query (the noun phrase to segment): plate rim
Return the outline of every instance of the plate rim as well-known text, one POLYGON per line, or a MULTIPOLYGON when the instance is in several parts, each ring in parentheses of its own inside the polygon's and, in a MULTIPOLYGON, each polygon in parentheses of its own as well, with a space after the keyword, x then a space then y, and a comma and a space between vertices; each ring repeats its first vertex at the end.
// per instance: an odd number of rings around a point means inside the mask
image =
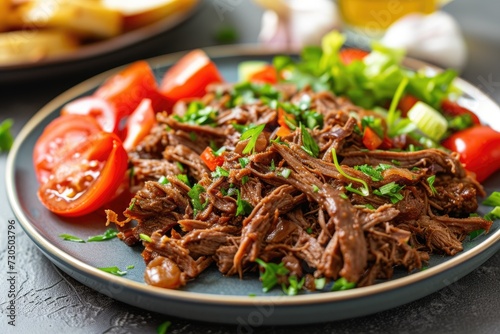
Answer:
MULTIPOLYGON (((26 123, 17 136, 7 158, 6 167, 6 182, 7 196, 12 209, 20 225, 37 246, 50 254, 49 258, 53 263, 53 258, 83 273, 88 276, 114 284, 121 285, 139 293, 175 300, 225 306, 244 306, 267 305, 271 304, 276 307, 283 306, 299 306, 311 304, 331 303, 374 296, 397 290, 437 276, 451 268, 461 265, 491 249, 500 239, 500 229, 492 234, 484 241, 470 249, 450 258, 445 262, 419 272, 413 273, 403 277, 379 283, 375 285, 343 291, 304 294, 282 298, 275 296, 262 296, 226 295, 177 290, 162 289, 129 279, 108 274, 74 257, 58 248, 36 230, 22 209, 17 194, 15 179, 15 163, 21 146, 37 126, 65 102, 95 87, 111 75, 118 72, 129 64, 126 64, 101 73, 86 80, 68 89, 47 103, 26 123)), ((292 54, 296 51, 278 48, 249 45, 231 45, 202 48, 212 58, 223 58, 253 56, 270 56, 283 53, 292 54)), ((455 82, 459 87, 490 105, 500 114, 500 108, 493 100, 480 90, 463 79, 457 78, 455 82)), ((169 66, 189 51, 181 51, 173 53, 146 59, 153 68, 157 66, 169 66)), ((404 63, 415 68, 427 68, 433 70, 440 71, 440 69, 421 61, 407 58, 404 63)))

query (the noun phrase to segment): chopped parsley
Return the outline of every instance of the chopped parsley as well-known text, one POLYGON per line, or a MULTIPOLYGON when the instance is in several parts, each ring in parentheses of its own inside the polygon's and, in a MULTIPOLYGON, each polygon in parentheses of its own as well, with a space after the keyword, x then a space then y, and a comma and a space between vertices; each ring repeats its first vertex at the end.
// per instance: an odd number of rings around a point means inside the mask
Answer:
POLYGON ((189 186, 189 187, 191 186, 187 175, 185 174, 178 174, 176 177, 182 182, 189 186))
POLYGON ((403 199, 403 195, 399 192, 405 187, 397 184, 393 181, 373 191, 374 194, 380 196, 384 196, 389 197, 389 198, 393 204, 395 204, 403 199))
POLYGON ((319 192, 319 187, 315 185, 313 185, 312 188, 313 188, 313 192, 315 192, 315 193, 319 192))
POLYGON ((118 233, 116 230, 109 228, 111 229, 108 229, 102 234, 89 237, 88 236, 87 242, 105 241, 106 240, 112 239, 116 237, 118 233))
POLYGON ((206 125, 215 127, 218 124, 216 119, 218 114, 216 110, 210 106, 205 106, 202 102, 196 101, 190 103, 186 112, 182 117, 178 115, 173 116, 176 120, 182 123, 186 123, 198 125, 206 125))
POLYGON ((302 123, 301 122, 300 126, 302 138, 302 149, 311 156, 317 158, 319 154, 319 147, 318 145, 312 137, 308 130, 306 129, 302 123))
POLYGON ((237 207, 236 216, 239 216, 248 215, 253 211, 253 207, 250 203, 243 199, 242 200, 240 192, 237 188, 236 190, 237 196, 237 207))
POLYGON ((114 266, 110 267, 100 267, 96 269, 98 269, 108 273, 112 274, 116 276, 123 276, 127 274, 127 271, 121 271, 117 266, 114 266))
POLYGON ((271 161, 270 170, 274 172, 276 169, 275 163, 273 158, 271 161))
POLYGON ((241 168, 245 168, 249 163, 251 161, 247 158, 243 157, 244 158, 239 158, 238 160, 240 164, 241 168))
POLYGON ((435 189, 434 184, 436 176, 434 175, 431 176, 426 179, 431 190, 432 194, 437 194, 437 190, 435 189))
POLYGON ((187 195, 191 198, 191 204, 192 202, 194 212, 194 216, 196 216, 198 212, 198 211, 202 211, 206 206, 208 203, 208 201, 206 201, 202 205, 201 200, 201 194, 206 192, 205 188, 199 184, 195 184, 190 190, 187 195))
POLYGON ((265 128, 265 124, 260 124, 262 125, 255 126, 247 129, 241 136, 240 141, 242 141, 248 139, 250 140, 248 142, 242 153, 247 154, 251 152, 252 152, 253 155, 255 152, 255 147, 257 140, 259 136, 265 128))
POLYGON ((344 277, 340 277, 342 278, 337 279, 334 283, 331 290, 334 291, 340 291, 352 289, 356 287, 356 283, 347 281, 344 277))
POLYGON ((246 184, 249 180, 249 176, 247 175, 246 175, 242 177, 241 180, 242 185, 246 184))
POLYGON ((78 237, 68 234, 62 233, 64 234, 60 234, 59 237, 66 241, 76 242, 80 243, 84 243, 86 242, 82 239, 78 237))
POLYGON ((13 124, 13 120, 11 119, 5 119, 0 125, 0 152, 4 152, 9 151, 12 145, 14 140, 12 135, 11 132, 11 128, 13 124))
POLYGON ((369 127, 371 129, 381 138, 384 138, 384 131, 382 122, 382 118, 369 115, 371 116, 364 116, 361 120, 361 124, 363 128, 369 127))
POLYGON ((289 274, 289 270, 285 267, 283 262, 279 264, 271 263, 267 263, 260 259, 256 259, 255 262, 257 262, 260 266, 264 268, 264 272, 261 272, 260 277, 263 287, 263 292, 267 292, 271 290, 278 282, 279 276, 283 276, 289 274))
POLYGON ((371 177, 372 181, 376 181, 375 182, 384 180, 383 179, 383 175, 382 177, 381 169, 365 164, 366 165, 362 165, 354 166, 354 169, 362 172, 366 175, 371 177))
POLYGON ((216 170, 210 174, 214 178, 225 177, 229 177, 229 171, 219 166, 216 166, 216 170))
POLYGON ((135 204, 137 199, 135 198, 134 197, 131 201, 131 202, 128 209, 131 211, 135 208, 135 204))
POLYGON ((500 206, 500 191, 495 191, 485 200, 484 200, 482 204, 486 206, 500 206))
POLYGON ((283 282, 282 287, 282 289, 284 293, 290 296, 297 295, 298 293, 302 288, 305 282, 305 277, 304 277, 299 281, 298 281, 296 276, 290 276, 288 280, 289 285, 287 287, 283 282))
POLYGON ((469 239, 472 240, 476 238, 485 232, 485 230, 483 229, 478 229, 480 230, 473 231, 469 233, 469 239))

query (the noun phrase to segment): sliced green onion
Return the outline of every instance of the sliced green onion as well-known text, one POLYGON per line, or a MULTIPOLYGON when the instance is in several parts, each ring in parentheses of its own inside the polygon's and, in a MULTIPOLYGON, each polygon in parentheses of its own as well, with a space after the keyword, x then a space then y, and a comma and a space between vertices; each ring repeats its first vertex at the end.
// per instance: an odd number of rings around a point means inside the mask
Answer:
POLYGON ((448 123, 445 117, 439 112, 430 106, 419 100, 408 112, 407 116, 412 122, 416 124, 419 129, 427 136, 431 139, 435 141, 439 141, 443 136, 446 132, 448 128, 448 123))
POLYGON ((118 233, 116 230, 110 228, 110 229, 107 230, 102 234, 89 237, 88 237, 87 241, 90 242, 94 242, 103 241, 111 239, 116 238, 116 237, 118 233))
POLYGON ((334 164, 339 173, 348 179, 358 183, 362 184, 361 190, 360 190, 359 194, 363 196, 367 196, 369 195, 369 191, 368 184, 363 180, 349 175, 343 170, 338 161, 338 160, 335 148, 332 148, 332 156, 334 164))
POLYGON ((66 241, 76 242, 80 243, 84 243, 86 242, 82 239, 78 237, 68 234, 62 233, 64 234, 60 234, 59 237, 66 241))
POLYGON ((281 174, 284 178, 288 178, 290 176, 291 172, 291 170, 287 168, 284 168, 281 173, 281 174))
POLYGON ((488 206, 500 206, 500 193, 499 191, 495 191, 485 200, 484 200, 482 204, 488 206))
POLYGON ((149 243, 153 242, 152 241, 151 237, 145 234, 141 233, 142 234, 139 234, 140 239, 149 243))

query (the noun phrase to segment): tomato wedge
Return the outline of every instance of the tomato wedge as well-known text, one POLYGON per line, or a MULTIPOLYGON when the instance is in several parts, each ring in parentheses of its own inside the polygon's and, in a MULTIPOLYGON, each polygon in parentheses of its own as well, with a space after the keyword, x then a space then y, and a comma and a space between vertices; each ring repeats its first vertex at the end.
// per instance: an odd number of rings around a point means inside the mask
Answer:
POLYGON ((224 162, 224 157, 222 156, 216 156, 211 148, 212 147, 208 147, 201 153, 200 157, 211 171, 215 171, 217 166, 222 166, 224 162))
POLYGON ((93 95, 108 101, 113 104, 117 112, 117 116, 119 120, 131 114, 137 107, 144 98, 149 98, 152 102, 153 108, 155 112, 170 111, 173 104, 171 101, 159 92, 155 77, 149 65, 146 61, 137 61, 127 67, 119 73, 113 76, 103 83, 93 95))
POLYGON ((53 168, 52 173, 47 182, 43 183, 39 189, 38 196, 43 205, 53 212, 62 216, 73 217, 85 215, 94 211, 111 199, 122 182, 125 173, 127 169, 128 157, 117 135, 105 132, 100 132, 91 136, 85 141, 78 145, 65 156, 61 160, 59 164, 53 168))
POLYGON ((119 126, 119 122, 115 108, 111 103, 101 98, 93 96, 87 96, 76 99, 62 107, 61 114, 64 115, 70 114, 77 115, 85 115, 93 117, 99 124, 102 130, 106 132, 112 132, 118 134, 119 126))
POLYGON ((354 61, 359 61, 364 60, 362 59, 370 53, 368 52, 360 49, 352 48, 345 48, 340 51, 339 55, 340 59, 345 65, 349 65, 350 64, 354 61))
POLYGON ((290 114, 286 114, 286 112, 282 109, 284 108, 278 108, 278 123, 280 126, 276 134, 279 137, 284 137, 290 134, 291 130, 289 126, 286 121, 287 117, 291 119, 294 119, 294 115, 290 114))
POLYGON ((206 93, 206 88, 209 84, 222 82, 223 80, 216 66, 202 50, 193 50, 184 56, 174 65, 167 71, 160 85, 160 90, 166 97, 175 102, 181 99, 185 98, 202 97, 206 93))
POLYGON ((123 143, 124 148, 128 151, 133 149, 150 131, 156 123, 156 119, 155 114, 152 107, 152 103, 150 99, 144 99, 128 119, 127 122, 127 128, 126 126, 127 133, 126 137, 123 143))
POLYGON ((53 169, 65 154, 90 136, 101 131, 100 126, 92 117, 79 115, 64 115, 55 119, 47 125, 42 134, 37 141, 34 148, 33 155, 34 168, 37 178, 40 183, 45 183, 48 179, 53 169))
POLYGON ((483 126, 479 125, 457 132, 445 140, 442 144, 445 147, 460 154, 460 160, 468 171, 475 173, 477 181, 481 182, 485 180, 496 171, 500 169, 500 133, 487 126, 483 126))
POLYGON ((362 141, 366 148, 370 150, 374 150, 378 148, 383 142, 383 139, 379 137, 377 133, 369 127, 367 125, 364 130, 362 141))
POLYGON ((250 82, 259 83, 263 83, 276 84, 278 81, 278 75, 276 69, 271 65, 267 65, 262 68, 262 69, 255 73, 250 76, 249 80, 250 82))
POLYGON ((459 105, 458 103, 446 99, 442 101, 441 108, 442 109, 444 114, 447 114, 451 116, 459 116, 465 114, 469 115, 473 123, 477 125, 482 124, 477 116, 477 115, 468 109, 459 105))

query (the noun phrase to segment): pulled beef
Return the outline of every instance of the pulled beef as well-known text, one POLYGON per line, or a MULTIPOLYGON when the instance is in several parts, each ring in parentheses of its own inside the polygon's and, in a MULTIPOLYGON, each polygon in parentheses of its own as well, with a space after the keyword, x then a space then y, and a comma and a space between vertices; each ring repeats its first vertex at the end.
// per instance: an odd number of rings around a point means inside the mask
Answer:
MULTIPOLYGON (((290 132, 278 131, 277 126, 283 126, 280 111, 267 100, 254 96, 233 96, 233 85, 222 84, 210 86, 206 95, 198 102, 215 110, 209 123, 181 122, 182 117, 188 109, 188 101, 177 102, 172 115, 157 114, 158 125, 129 155, 134 171, 131 181, 139 189, 124 213, 126 219, 119 222, 117 213, 107 210, 108 223, 115 222, 120 228, 119 237, 130 246, 142 240, 144 248, 142 255, 147 265, 145 279, 148 284, 169 288, 180 288, 213 264, 225 275, 241 275, 257 268, 256 260, 285 264, 289 276, 304 277, 306 288, 314 290, 314 278, 337 279, 341 277, 360 286, 370 285, 381 279, 390 279, 395 267, 403 267, 410 272, 421 268, 431 253, 455 254, 463 250, 462 242, 470 232, 482 229, 488 231, 492 223, 479 217, 470 217, 478 208, 476 196, 485 196, 484 190, 465 170, 455 155, 436 149, 404 151, 413 141, 403 136, 393 142, 400 151, 366 150, 358 129, 358 120, 364 116, 379 117, 376 113, 354 105, 347 99, 325 92, 315 92, 308 88, 299 91, 292 85, 277 85, 274 91, 285 104, 298 105, 308 100, 308 110, 320 116, 321 122, 312 129, 290 126, 290 132), (241 134, 247 127, 265 124, 263 132, 241 141, 241 134), (307 148, 309 135, 318 146, 317 155, 307 148), (375 177, 362 170, 380 168, 380 176, 375 177), (213 148, 213 157, 200 156, 209 146, 213 148), (397 188, 397 193, 381 193, 388 187, 397 188), (333 163, 332 153, 335 149, 340 166, 333 163), (162 177, 169 182, 157 182, 162 177), (359 188, 366 185, 365 194, 359 188)), ((287 283, 286 277, 279 277, 277 281, 287 283)), ((291 115, 289 121, 302 121, 291 115)))

